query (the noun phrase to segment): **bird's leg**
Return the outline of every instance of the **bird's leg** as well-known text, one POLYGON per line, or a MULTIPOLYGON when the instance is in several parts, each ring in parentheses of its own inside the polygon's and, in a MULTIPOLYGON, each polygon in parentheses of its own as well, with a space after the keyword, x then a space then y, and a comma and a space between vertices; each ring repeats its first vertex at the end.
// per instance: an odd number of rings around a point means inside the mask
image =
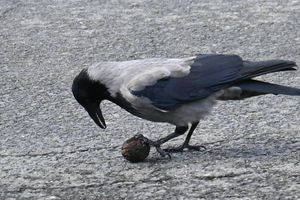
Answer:
POLYGON ((186 148, 190 150, 195 150, 197 151, 206 150, 206 147, 202 145, 197 145, 195 146, 189 145, 190 140, 193 133, 199 123, 199 121, 194 123, 193 123, 184 142, 182 145, 184 149, 185 148, 186 148))
POLYGON ((200 122, 195 122, 197 123, 193 123, 184 142, 183 143, 183 144, 178 147, 166 149, 163 151, 170 152, 181 152, 185 149, 193 150, 197 151, 206 150, 206 148, 205 147, 201 145, 199 146, 195 146, 189 145, 189 142, 194 131, 199 123, 200 122))
POLYGON ((170 140, 183 134, 187 131, 188 127, 176 127, 175 131, 167 136, 156 141, 152 141, 148 139, 147 139, 149 144, 152 146, 154 146, 159 154, 163 157, 168 156, 170 158, 171 158, 170 154, 164 151, 160 146, 164 143, 170 140))

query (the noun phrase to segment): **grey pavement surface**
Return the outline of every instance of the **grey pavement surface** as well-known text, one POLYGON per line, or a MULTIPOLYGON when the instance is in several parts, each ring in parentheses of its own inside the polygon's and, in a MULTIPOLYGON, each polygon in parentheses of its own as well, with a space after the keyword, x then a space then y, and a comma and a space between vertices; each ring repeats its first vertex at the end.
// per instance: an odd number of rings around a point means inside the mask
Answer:
MULTIPOLYGON (((112 60, 123 60, 153 57, 177 57, 192 56, 198 53, 232 53, 242 55, 245 59, 260 60, 277 58, 294 60, 300 64, 300 0, 227 0, 172 0, 168 1, 154 0, 67 0, 28 0, 24 1, 12 0, 0 0, 0 199, 44 199, 48 200, 65 199, 279 199, 300 199, 300 97, 268 95, 240 101, 220 102, 214 109, 212 114, 202 121, 191 143, 207 145, 207 152, 188 152, 173 154, 172 160, 161 158, 153 149, 145 162, 136 164, 129 163, 120 155, 120 149, 123 142, 135 134, 140 133, 155 140, 171 132, 175 128, 167 124, 157 124, 140 120, 108 102, 102 105, 108 128, 104 131, 98 128, 73 98, 70 88, 74 76, 82 69, 97 61, 112 60)), ((300 87, 300 71, 268 75, 259 79, 282 84, 300 87)), ((181 137, 164 145, 169 146, 179 145, 185 138, 181 137)))

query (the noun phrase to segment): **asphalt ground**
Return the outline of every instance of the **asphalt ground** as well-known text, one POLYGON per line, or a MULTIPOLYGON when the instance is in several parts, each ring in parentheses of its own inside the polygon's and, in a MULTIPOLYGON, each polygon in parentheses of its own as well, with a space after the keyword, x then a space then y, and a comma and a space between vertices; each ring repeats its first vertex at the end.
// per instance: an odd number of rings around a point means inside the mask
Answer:
MULTIPOLYGON (((127 113, 109 102, 102 105, 108 128, 104 130, 99 129, 74 99, 70 89, 73 79, 81 69, 99 61, 127 60, 131 59, 157 57, 180 57, 191 56, 201 53, 224 53, 237 54, 248 60, 283 59, 293 60, 300 63, 300 4, 299 0, 229 0, 180 0, 161 1, 157 0, 87 0, 54 0, 0 0, 0 199, 44 199, 48 200, 65 199, 242 199, 300 199, 300 98, 280 95, 276 96, 270 95, 239 101, 220 102, 206 119, 201 121, 192 140, 192 144, 204 144, 208 149, 204 152, 187 152, 173 154, 172 160, 161 158, 153 148, 145 162, 134 164, 125 161, 120 153, 122 143, 135 134, 140 133, 152 139, 157 139, 168 134, 175 128, 171 125, 146 122, 127 113)), ((259 79, 285 85, 300 87, 300 71, 267 75, 259 79)), ((165 147, 180 145, 185 137, 180 137, 166 144, 165 147)))

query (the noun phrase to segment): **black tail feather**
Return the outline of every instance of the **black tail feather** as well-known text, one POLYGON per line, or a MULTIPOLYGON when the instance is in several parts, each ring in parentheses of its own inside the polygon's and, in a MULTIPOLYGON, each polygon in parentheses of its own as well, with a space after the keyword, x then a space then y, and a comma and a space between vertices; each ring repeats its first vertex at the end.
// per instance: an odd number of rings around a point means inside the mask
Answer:
POLYGON ((244 81, 234 85, 235 86, 241 88, 242 90, 260 93, 263 94, 273 94, 278 95, 276 94, 293 95, 300 95, 300 89, 284 86, 278 85, 260 81, 254 80, 248 80, 244 81))

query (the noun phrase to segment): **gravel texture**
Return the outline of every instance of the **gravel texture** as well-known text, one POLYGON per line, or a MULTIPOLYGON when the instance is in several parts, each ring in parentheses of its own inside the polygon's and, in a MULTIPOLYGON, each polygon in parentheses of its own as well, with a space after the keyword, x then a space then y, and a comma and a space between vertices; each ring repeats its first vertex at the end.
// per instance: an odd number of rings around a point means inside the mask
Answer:
MULTIPOLYGON (((193 143, 206 145, 207 152, 188 152, 174 154, 171 160, 161 158, 153 149, 145 162, 136 164, 126 161, 119 151, 124 141, 135 134, 140 133, 152 139, 157 139, 170 133, 175 128, 167 124, 157 124, 138 119, 108 102, 102 105, 108 128, 104 131, 98 128, 74 99, 70 89, 74 76, 82 69, 97 61, 110 60, 123 60, 153 57, 179 57, 190 56, 200 53, 232 53, 242 55, 245 59, 260 60, 277 58, 294 60, 300 64, 300 4, 299 0, 200 0, 171 0, 167 1, 155 0, 54 0, 0 0, 0 199, 44 199, 48 200, 67 199, 243 199, 300 199, 300 97, 267 95, 242 101, 220 102, 209 117, 202 121, 192 139, 193 143)), ((300 87, 300 71, 268 75, 259 79, 282 84, 300 87)), ((183 136, 164 145, 169 146, 179 145, 183 140, 183 136)))

